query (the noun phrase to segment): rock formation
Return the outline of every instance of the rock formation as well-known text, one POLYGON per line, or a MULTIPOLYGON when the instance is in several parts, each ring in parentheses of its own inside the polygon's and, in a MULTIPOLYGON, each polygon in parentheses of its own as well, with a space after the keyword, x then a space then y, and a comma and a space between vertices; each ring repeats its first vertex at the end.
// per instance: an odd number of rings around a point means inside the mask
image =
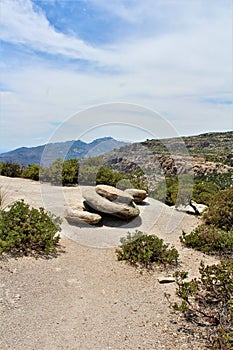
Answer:
MULTIPOLYGON (((104 197, 97 193, 96 188, 90 187, 86 187, 82 193, 84 198, 88 206, 89 206, 97 212, 102 213, 109 214, 116 217, 127 220, 131 219, 139 215, 140 211, 132 199, 128 203, 120 202, 120 200, 131 197, 125 193, 126 197, 122 195, 118 196, 116 202, 110 200, 104 197)), ((106 190, 105 195, 109 195, 106 190)), ((123 191, 117 190, 118 193, 123 191)))

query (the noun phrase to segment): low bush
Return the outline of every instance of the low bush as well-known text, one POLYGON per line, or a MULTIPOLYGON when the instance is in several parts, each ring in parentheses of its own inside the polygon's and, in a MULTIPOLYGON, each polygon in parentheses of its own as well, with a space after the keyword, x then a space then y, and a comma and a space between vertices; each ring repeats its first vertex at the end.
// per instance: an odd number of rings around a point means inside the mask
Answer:
POLYGON ((202 203, 206 205, 209 205, 213 197, 219 190, 219 186, 216 184, 212 182, 208 181, 197 181, 197 179, 194 183, 193 188, 193 193, 192 197, 194 201, 198 203, 202 203))
POLYGON ((205 223, 209 225, 214 225, 214 226, 222 229, 227 231, 232 229, 233 227, 233 187, 230 188, 219 192, 213 197, 213 198, 210 204, 208 211, 204 216, 205 223))
POLYGON ((181 304, 175 303, 173 305, 173 309, 182 313, 186 321, 196 325, 194 332, 198 332, 200 336, 206 340, 208 348, 214 349, 229 350, 233 349, 233 262, 229 260, 220 261, 220 264, 209 266, 205 266, 202 262, 199 269, 200 273, 200 279, 195 278, 188 282, 184 281, 188 276, 187 272, 179 271, 175 272, 177 286, 176 295, 182 299, 181 304))
POLYGON ((203 252, 213 254, 217 254, 221 256, 226 256, 230 257, 233 253, 233 188, 229 188, 229 189, 221 191, 214 196, 210 203, 210 206, 207 212, 203 215, 204 223, 196 228, 189 234, 185 234, 185 231, 180 238, 181 242, 188 247, 190 247, 203 252))
POLYGON ((0 210, 0 255, 4 252, 9 252, 14 254, 27 255, 38 255, 54 253, 57 251, 56 247, 59 241, 60 237, 57 233, 60 229, 61 219, 53 214, 45 212, 44 207, 38 210, 34 208, 30 209, 29 205, 22 200, 16 202, 9 207, 8 210, 0 210))
POLYGON ((180 237, 181 242, 185 244, 187 247, 196 249, 205 253, 216 254, 222 256, 231 256, 233 252, 233 230, 226 232, 213 226, 204 225, 200 225, 189 234, 186 235, 183 231, 183 236, 180 237))
POLYGON ((163 239, 161 239, 154 235, 147 235, 137 230, 134 234, 129 232, 126 238, 120 238, 121 246, 116 251, 117 256, 118 260, 126 260, 131 264, 135 266, 140 266, 148 268, 151 268, 154 263, 157 263, 167 265, 177 265, 178 261, 179 254, 175 247, 168 248, 169 245, 164 243, 163 239))

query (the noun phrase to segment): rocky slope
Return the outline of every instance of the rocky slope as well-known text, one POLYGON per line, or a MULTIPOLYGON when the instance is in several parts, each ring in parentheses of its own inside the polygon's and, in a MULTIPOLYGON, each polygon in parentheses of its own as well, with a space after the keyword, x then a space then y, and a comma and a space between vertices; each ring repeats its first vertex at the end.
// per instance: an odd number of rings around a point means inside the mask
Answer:
POLYGON ((211 133, 195 136, 185 137, 181 139, 149 140, 144 142, 131 144, 104 155, 105 163, 115 170, 127 173, 132 171, 141 172, 147 180, 149 187, 153 190, 154 186, 166 175, 175 175, 190 174, 194 176, 209 175, 215 173, 225 173, 232 170, 233 160, 233 132, 227 132, 223 133, 211 133))

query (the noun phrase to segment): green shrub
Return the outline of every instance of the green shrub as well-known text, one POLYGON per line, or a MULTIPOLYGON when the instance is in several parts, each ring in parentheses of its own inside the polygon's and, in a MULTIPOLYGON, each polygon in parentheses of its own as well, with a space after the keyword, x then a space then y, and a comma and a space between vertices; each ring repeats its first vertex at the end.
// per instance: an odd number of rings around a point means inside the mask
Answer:
POLYGON ((233 262, 229 260, 219 262, 221 263, 217 265, 205 266, 202 262, 200 266, 200 278, 186 282, 185 278, 189 276, 186 272, 180 271, 175 272, 177 286, 176 295, 182 299, 181 304, 175 303, 172 307, 177 311, 182 312, 186 320, 197 325, 194 332, 198 332, 207 342, 207 346, 211 346, 211 349, 231 350, 233 347, 233 262))
POLYGON ((225 174, 213 174, 192 179, 192 176, 186 174, 178 176, 166 176, 164 180, 160 181, 157 185, 155 190, 151 194, 152 197, 158 200, 163 202, 169 206, 182 203, 188 203, 190 196, 195 202, 204 204, 209 205, 214 195, 223 189, 227 189, 231 187, 232 183, 233 176, 233 172, 229 172, 225 174))
POLYGON ((57 233, 60 229, 61 219, 50 213, 46 213, 42 207, 38 210, 34 208, 30 209, 28 204, 25 204, 23 200, 16 202, 9 207, 8 210, 0 210, 0 255, 4 252, 10 252, 15 254, 34 255, 47 254, 56 252, 56 247, 60 237, 57 233))
POLYGON ((21 177, 22 171, 23 171, 23 167, 19 164, 11 162, 3 162, 1 168, 1 174, 2 176, 13 177, 21 177))
POLYGON ((192 197, 195 202, 200 203, 207 205, 210 203, 213 197, 219 190, 219 186, 216 184, 212 182, 202 181, 195 181, 195 182, 193 186, 193 195, 192 197))
POLYGON ((206 253, 217 254, 224 256, 232 256, 233 252, 233 188, 229 188, 229 189, 221 191, 214 196, 210 203, 210 206, 207 212, 203 215, 204 223, 193 230, 190 234, 185 234, 183 231, 183 236, 180 237, 181 242, 187 246, 201 251, 206 253))
POLYGON ((63 186, 68 185, 74 185, 78 184, 79 170, 79 163, 77 159, 70 159, 65 161, 64 160, 62 171, 62 184, 63 186))
POLYGON ((39 179, 39 177, 40 167, 36 164, 31 164, 27 166, 23 171, 21 175, 21 177, 30 179, 36 181, 40 180, 39 179))
POLYGON ((219 188, 221 190, 227 189, 231 187, 232 186, 233 178, 233 170, 231 170, 226 173, 217 173, 216 171, 211 174, 207 175, 198 176, 197 179, 198 182, 202 181, 200 182, 208 183, 210 182, 216 184, 219 188))
POLYGON ((77 185, 78 183, 79 171, 79 163, 77 159, 73 159, 65 160, 65 161, 61 158, 57 158, 51 165, 50 167, 40 167, 40 180, 43 182, 49 182, 53 185, 61 185, 65 186, 70 185, 77 185))
POLYGON ((178 191, 178 177, 176 176, 169 176, 171 177, 166 177, 165 180, 160 181, 157 186, 156 188, 151 194, 152 197, 170 206, 175 205, 177 199, 178 191))
POLYGON ((124 260, 128 261, 131 265, 137 265, 145 267, 150 268, 152 267, 153 263, 161 263, 165 265, 176 265, 178 261, 179 254, 175 247, 168 248, 169 245, 164 243, 163 239, 161 239, 154 235, 147 235, 137 230, 134 234, 129 232, 126 238, 120 238, 121 246, 116 251, 117 256, 118 260, 124 260))
POLYGON ((109 166, 105 167, 101 166, 98 171, 96 177, 96 184, 104 184, 116 187, 117 183, 121 180, 125 178, 125 176, 124 174, 112 171, 110 167, 109 166))
POLYGON ((233 230, 226 232, 220 229, 213 226, 204 225, 200 225, 189 234, 187 236, 183 231, 183 236, 180 237, 181 242, 185 244, 187 247, 202 251, 202 252, 212 254, 217 254, 221 256, 231 256, 233 252, 233 230))
POLYGON ((232 229, 233 227, 233 187, 229 188, 229 189, 221 191, 215 195, 210 203, 210 205, 208 211, 204 216, 205 223, 209 225, 214 225, 214 226, 222 229, 227 231, 232 229))
POLYGON ((96 184, 96 176, 100 167, 103 166, 103 158, 99 156, 100 157, 91 157, 86 159, 82 161, 80 165, 78 181, 80 185, 90 185, 95 186, 96 184))

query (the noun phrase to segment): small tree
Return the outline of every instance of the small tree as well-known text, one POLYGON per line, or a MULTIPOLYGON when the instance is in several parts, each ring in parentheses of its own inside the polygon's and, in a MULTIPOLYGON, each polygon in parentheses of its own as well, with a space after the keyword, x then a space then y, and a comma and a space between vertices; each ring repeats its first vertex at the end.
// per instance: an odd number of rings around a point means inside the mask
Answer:
POLYGON ((22 172, 23 168, 20 164, 11 162, 4 162, 6 163, 2 163, 1 175, 3 176, 12 177, 21 177, 22 172))
POLYGON ((37 181, 39 180, 39 176, 40 168, 37 164, 31 164, 27 166, 23 171, 21 176, 24 178, 32 179, 33 180, 37 181))
POLYGON ((79 170, 79 163, 77 159, 71 159, 64 161, 62 171, 62 184, 65 185, 73 185, 78 184, 79 170))

